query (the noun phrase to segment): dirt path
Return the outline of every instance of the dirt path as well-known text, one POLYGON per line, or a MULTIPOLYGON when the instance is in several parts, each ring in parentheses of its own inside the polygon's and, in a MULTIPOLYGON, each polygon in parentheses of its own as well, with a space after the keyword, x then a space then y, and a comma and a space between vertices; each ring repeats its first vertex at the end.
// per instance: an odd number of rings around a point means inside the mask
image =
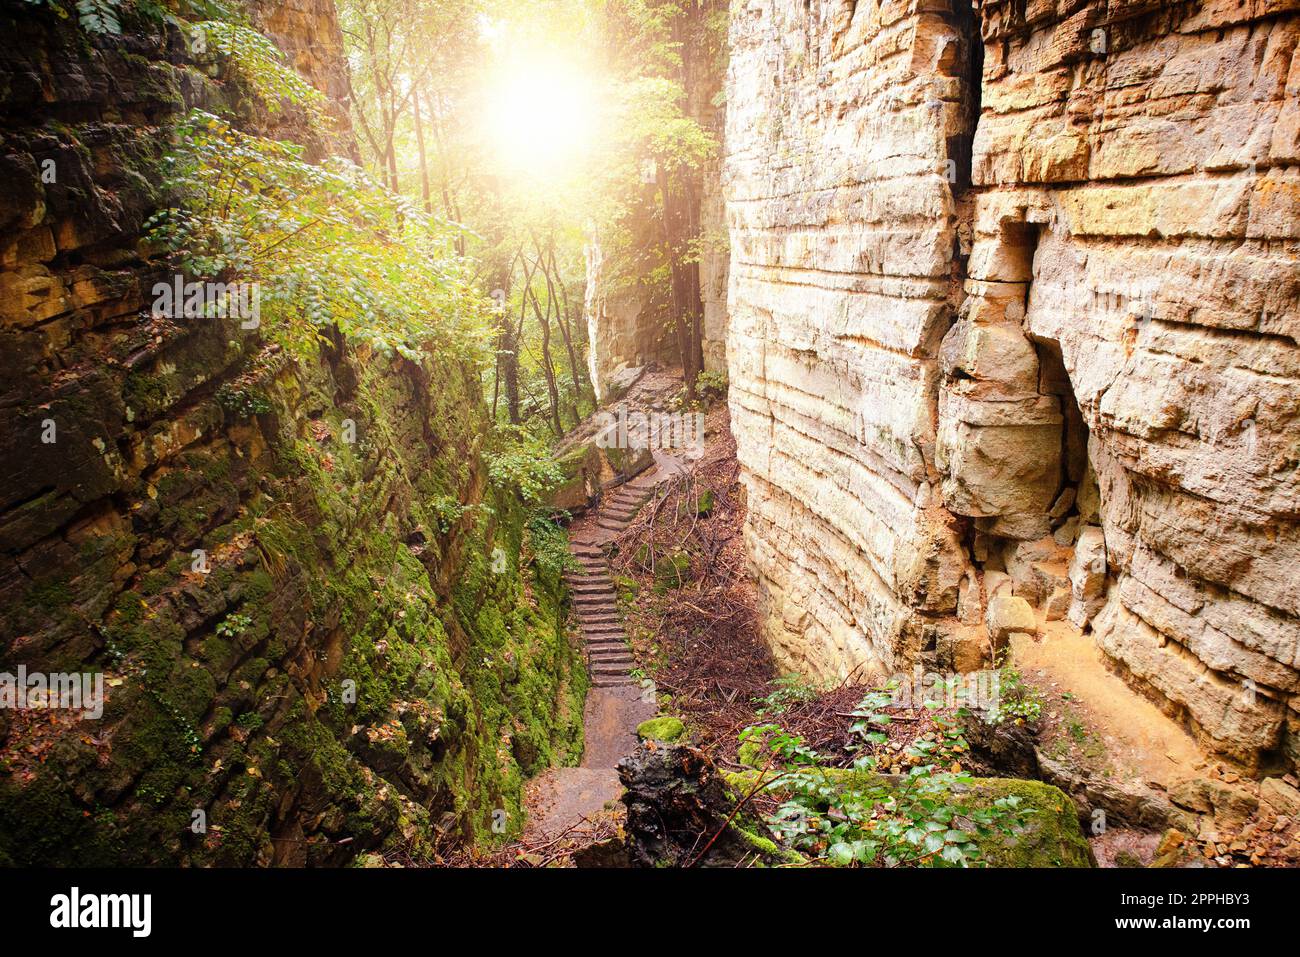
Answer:
POLYGON ((1013 641, 1013 659, 1030 680, 1048 695, 1046 704, 1049 746, 1054 735, 1057 748, 1074 751, 1076 762, 1136 788, 1153 787, 1164 792, 1177 782, 1195 775, 1208 759, 1188 733, 1106 667, 1093 639, 1065 621, 1047 623, 1042 639, 1013 641))
POLYGON ((552 768, 535 779, 530 789, 525 843, 570 838, 580 841, 600 827, 604 809, 623 792, 615 768, 619 760, 637 746, 636 727, 657 713, 653 692, 644 693, 631 671, 637 666, 629 648, 604 549, 628 525, 675 466, 675 462, 658 462, 653 468, 610 493, 598 510, 575 523, 570 530, 570 547, 581 568, 568 576, 575 609, 584 640, 592 683, 584 708, 585 755, 579 768, 552 768))

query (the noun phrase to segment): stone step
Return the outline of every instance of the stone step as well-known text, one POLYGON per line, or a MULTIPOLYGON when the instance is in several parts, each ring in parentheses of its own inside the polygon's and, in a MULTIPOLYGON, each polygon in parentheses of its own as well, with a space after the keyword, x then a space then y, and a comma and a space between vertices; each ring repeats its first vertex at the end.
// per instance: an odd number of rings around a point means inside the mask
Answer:
POLYGON ((625 669, 635 666, 635 660, 625 648, 621 654, 612 656, 611 655, 597 656, 591 659, 591 663, 592 667, 617 667, 625 669))
POLYGON ((570 585, 570 590, 573 595, 580 595, 613 592, 615 588, 612 581, 608 577, 598 580, 597 579, 587 580, 570 585))
POLYGON ((598 677, 593 679, 591 686, 597 688, 616 688, 637 687, 639 683, 629 678, 613 678, 607 677, 598 677))
POLYGON ((604 657, 617 656, 625 656, 631 659, 631 654, 626 644, 622 642, 610 642, 598 644, 588 642, 587 647, 590 654, 604 657))
POLYGON ((630 669, 629 665, 621 664, 605 664, 597 662, 593 662, 590 667, 590 671, 593 676, 623 676, 628 675, 630 669))
POLYGON ((611 667, 618 667, 628 671, 637 666, 637 660, 625 651, 619 653, 597 654, 592 651, 588 656, 591 660, 591 664, 607 664, 611 667))
POLYGON ((583 630, 583 636, 588 644, 613 641, 623 644, 626 640, 625 632, 621 626, 601 626, 583 630))

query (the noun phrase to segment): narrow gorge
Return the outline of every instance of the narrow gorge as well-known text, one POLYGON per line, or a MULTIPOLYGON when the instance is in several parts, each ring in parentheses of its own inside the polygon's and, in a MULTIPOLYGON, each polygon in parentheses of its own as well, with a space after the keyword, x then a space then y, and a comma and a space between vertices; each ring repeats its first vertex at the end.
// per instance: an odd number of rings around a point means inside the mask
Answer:
POLYGON ((509 4, 477 0, 242 0, 232 3, 0 0, 0 802, 0 866, 340 867, 1297 866, 1300 856, 1300 0, 634 0, 509 4), (66 692, 84 677, 99 690, 70 708, 66 692))

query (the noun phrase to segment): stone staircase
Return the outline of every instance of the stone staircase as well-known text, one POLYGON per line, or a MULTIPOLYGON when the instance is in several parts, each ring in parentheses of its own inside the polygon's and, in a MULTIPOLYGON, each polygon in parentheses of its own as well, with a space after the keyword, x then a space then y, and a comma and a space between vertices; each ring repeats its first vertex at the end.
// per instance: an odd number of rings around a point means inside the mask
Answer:
POLYGON ((622 485, 603 501, 592 521, 570 540, 570 548, 582 569, 565 575, 572 592, 574 606, 584 638, 593 686, 599 688, 636 686, 636 680, 630 675, 636 664, 629 648, 606 558, 605 547, 627 527, 645 503, 653 496, 658 483, 657 470, 653 468, 650 473, 622 485))

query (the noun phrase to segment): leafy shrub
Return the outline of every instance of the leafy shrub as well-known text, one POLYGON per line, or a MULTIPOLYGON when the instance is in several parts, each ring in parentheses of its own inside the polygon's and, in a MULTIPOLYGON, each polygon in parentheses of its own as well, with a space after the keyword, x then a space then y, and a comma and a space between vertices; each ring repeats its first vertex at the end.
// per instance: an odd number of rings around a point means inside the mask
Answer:
POLYGON ((1009 665, 1004 665, 998 672, 998 694, 995 703, 984 714, 984 720, 991 724, 999 724, 1005 721, 1030 722, 1037 721, 1041 715, 1042 699, 1035 689, 1026 683, 1019 671, 1009 665))
POLYGON ((768 767, 777 770, 773 782, 782 794, 782 803, 767 821, 775 833, 800 852, 830 865, 937 866, 981 866, 980 840, 999 832, 1009 834, 1023 825, 1029 810, 1020 807, 1020 798, 1010 795, 985 803, 963 790, 974 778, 960 770, 959 757, 967 748, 953 720, 936 714, 941 733, 933 738, 914 741, 907 754, 918 762, 905 777, 878 774, 876 758, 865 751, 867 745, 882 743, 889 718, 883 710, 891 695, 878 690, 866 696, 853 713, 857 719, 850 729, 856 738, 853 771, 832 767, 827 759, 807 746, 802 738, 770 723, 747 728, 740 734, 741 745, 757 746, 769 755, 768 767))
POLYGON ((422 349, 436 344, 441 357, 486 365, 490 356, 489 302, 475 289, 467 264, 453 252, 454 228, 377 184, 363 169, 335 156, 318 165, 305 161, 303 146, 245 134, 214 115, 194 110, 178 127, 175 148, 165 159, 168 184, 182 199, 181 205, 159 212, 149 220, 150 240, 172 255, 175 265, 191 277, 259 283, 261 331, 298 357, 310 358, 334 330, 382 355, 418 360, 422 349))
POLYGON ((728 380, 725 371, 704 371, 698 375, 696 383, 697 394, 703 397, 720 397, 726 394, 728 386, 728 380))
POLYGON ((545 498, 564 478, 563 470, 553 457, 547 440, 515 425, 499 428, 486 457, 490 481, 499 489, 516 493, 526 502, 539 505, 545 498))
POLYGON ((762 705, 755 712, 759 717, 781 715, 793 705, 813 700, 817 695, 817 689, 802 676, 797 674, 792 674, 775 679, 771 683, 774 687, 773 691, 761 699, 754 700, 762 705))
POLYGON ((215 631, 220 637, 229 639, 238 637, 248 630, 252 625, 252 620, 248 615, 237 613, 229 616, 217 625, 215 631))
POLYGON ((575 570, 580 567, 570 551, 567 533, 556 521, 563 513, 552 514, 546 511, 539 511, 532 516, 527 526, 529 544, 538 568, 544 575, 556 577, 568 570, 575 570))

